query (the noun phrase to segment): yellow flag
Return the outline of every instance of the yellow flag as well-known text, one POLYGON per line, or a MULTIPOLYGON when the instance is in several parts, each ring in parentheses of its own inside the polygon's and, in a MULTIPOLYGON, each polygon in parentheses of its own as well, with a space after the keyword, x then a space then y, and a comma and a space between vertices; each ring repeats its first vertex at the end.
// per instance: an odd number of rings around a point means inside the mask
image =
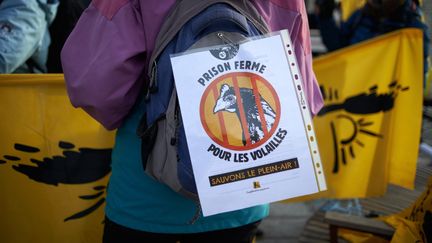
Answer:
POLYGON ((421 196, 408 208, 401 212, 401 213, 384 218, 384 221, 388 223, 393 226, 396 230, 391 242, 394 243, 417 242, 432 242, 432 177, 430 177, 427 186, 421 196))
POLYGON ((0 241, 4 243, 27 242, 42 242, 46 243, 65 242, 101 242, 104 216, 105 189, 110 171, 110 156, 114 136, 82 111, 72 107, 67 96, 62 75, 0 75, 0 213, 0 241))
MULTIPOLYGON (((382 217, 376 220, 382 220, 395 228, 395 232, 390 242, 393 243, 405 243, 409 242, 422 243, 432 242, 432 177, 430 177, 427 185, 424 191, 411 206, 399 213, 392 215, 382 217)), ((344 229, 339 232, 341 237, 354 243, 369 242, 387 242, 372 234, 364 233, 358 231, 346 230, 344 229)))
POLYGON ((325 106, 315 118, 314 123, 329 190, 325 195, 334 198, 352 198, 383 195, 386 190, 387 184, 391 183, 413 189, 420 137, 422 110, 422 77, 423 73, 422 40, 422 31, 415 29, 405 29, 359 44, 352 46, 314 60, 314 69, 321 87, 325 102, 325 106))

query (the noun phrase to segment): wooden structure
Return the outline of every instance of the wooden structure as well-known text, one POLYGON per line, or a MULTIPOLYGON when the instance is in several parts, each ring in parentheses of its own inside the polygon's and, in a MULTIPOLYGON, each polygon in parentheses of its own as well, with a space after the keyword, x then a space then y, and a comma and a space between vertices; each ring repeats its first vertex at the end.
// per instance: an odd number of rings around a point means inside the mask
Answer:
MULTIPOLYGON (((300 237, 299 242, 309 243, 314 242, 344 242, 336 237, 338 228, 345 228, 374 233, 388 239, 393 235, 394 229, 382 222, 374 219, 355 216, 342 215, 338 213, 323 212, 318 210, 307 222, 300 237)), ((411 205, 424 190, 428 179, 432 174, 432 169, 427 158, 420 159, 417 167, 417 173, 416 177, 415 190, 410 190, 395 186, 390 185, 387 194, 381 197, 361 199, 360 201, 365 213, 371 212, 375 212, 381 215, 390 215, 401 211, 411 205)))

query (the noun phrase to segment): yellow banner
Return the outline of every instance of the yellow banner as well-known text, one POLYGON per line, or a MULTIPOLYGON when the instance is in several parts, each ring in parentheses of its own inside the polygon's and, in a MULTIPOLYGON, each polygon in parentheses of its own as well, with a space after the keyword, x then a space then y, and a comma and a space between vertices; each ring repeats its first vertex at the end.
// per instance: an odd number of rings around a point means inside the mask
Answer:
POLYGON ((414 182, 420 137, 422 110, 422 79, 423 75, 422 38, 422 31, 415 29, 407 29, 399 31, 359 44, 352 46, 314 60, 314 68, 322 90, 325 101, 325 106, 314 120, 315 127, 329 190, 325 195, 334 198, 352 198, 383 195, 389 182, 407 188, 413 188, 414 182))
POLYGON ((396 230, 391 242, 393 243, 416 242, 432 242, 432 177, 430 177, 427 185, 424 191, 420 197, 408 208, 398 214, 387 217, 383 220, 393 226, 396 230))
POLYGON ((110 173, 110 157, 113 144, 114 133, 107 131, 81 110, 72 107, 66 94, 62 75, 0 75, 0 212, 0 241, 5 243, 28 242, 101 242, 104 215, 105 191, 108 177, 110 173))

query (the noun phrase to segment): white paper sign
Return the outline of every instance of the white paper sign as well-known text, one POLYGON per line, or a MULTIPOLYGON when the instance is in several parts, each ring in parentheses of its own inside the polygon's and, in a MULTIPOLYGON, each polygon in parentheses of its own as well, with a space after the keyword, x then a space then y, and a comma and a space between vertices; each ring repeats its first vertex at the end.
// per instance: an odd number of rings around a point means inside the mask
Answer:
POLYGON ((224 47, 188 53, 171 58, 176 87, 200 201, 204 216, 230 211, 314 193, 326 190, 326 186, 310 114, 290 38, 287 31, 281 31, 271 36, 246 42, 239 45, 239 49, 233 52, 224 47))

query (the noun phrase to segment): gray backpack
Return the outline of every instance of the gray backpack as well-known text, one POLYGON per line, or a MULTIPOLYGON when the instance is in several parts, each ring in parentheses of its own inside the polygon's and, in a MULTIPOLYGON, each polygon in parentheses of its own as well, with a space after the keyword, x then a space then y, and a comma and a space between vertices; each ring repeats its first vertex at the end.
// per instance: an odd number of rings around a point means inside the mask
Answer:
MULTIPOLYGON (((198 202, 198 196, 184 129, 176 93, 170 58, 171 54, 180 53, 193 48, 223 45, 227 48, 213 50, 223 52, 230 48, 236 48, 237 43, 247 38, 268 33, 268 28, 250 1, 223 1, 209 0, 205 1, 187 0, 178 1, 165 21, 157 38, 155 49, 152 55, 148 75, 150 81, 145 91, 146 109, 139 126, 137 132, 142 141, 142 159, 145 170, 149 175, 179 193, 198 202)), ((222 57, 228 53, 221 53, 222 57)))

